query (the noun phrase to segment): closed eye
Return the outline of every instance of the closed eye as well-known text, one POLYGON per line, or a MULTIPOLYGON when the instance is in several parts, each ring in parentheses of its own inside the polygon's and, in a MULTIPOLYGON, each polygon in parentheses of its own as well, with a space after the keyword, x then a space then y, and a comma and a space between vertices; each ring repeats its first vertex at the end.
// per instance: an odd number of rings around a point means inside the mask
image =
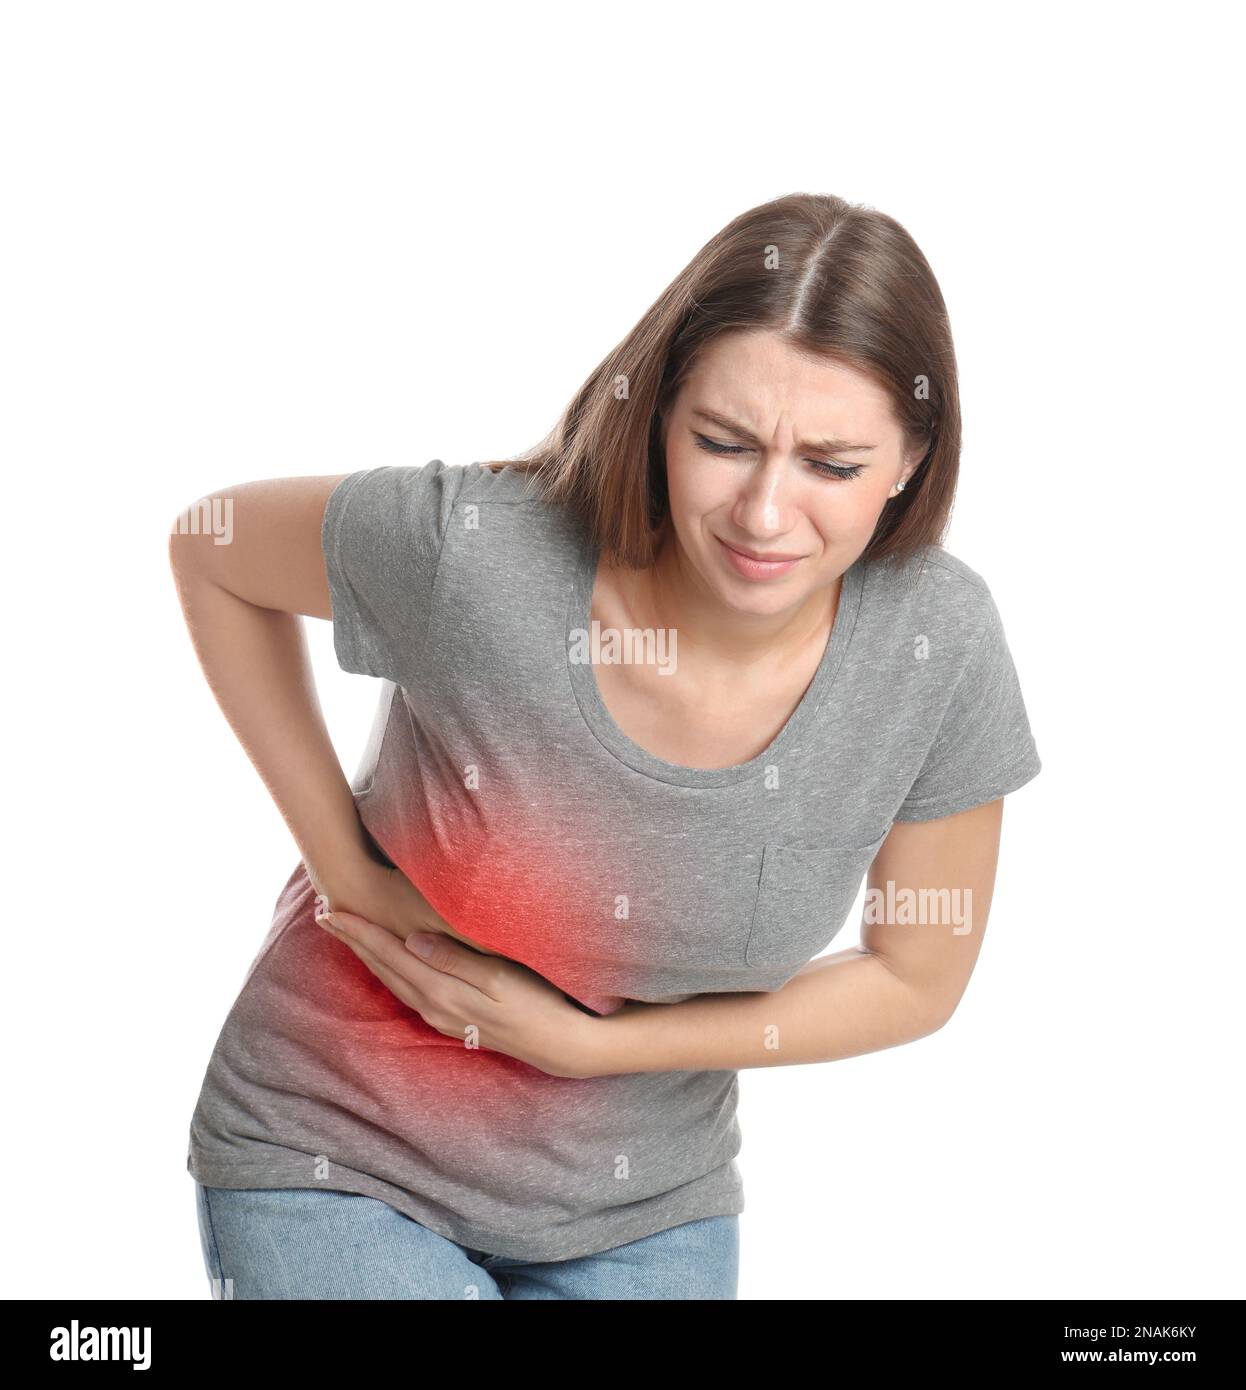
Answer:
MULTIPOLYGON (((855 478, 863 471, 864 465, 845 465, 823 460, 805 459, 813 470, 823 476, 845 479, 855 478)), ((711 439, 694 431, 693 437, 698 447, 708 453, 715 455, 737 455, 751 451, 743 446, 726 444, 711 439)))

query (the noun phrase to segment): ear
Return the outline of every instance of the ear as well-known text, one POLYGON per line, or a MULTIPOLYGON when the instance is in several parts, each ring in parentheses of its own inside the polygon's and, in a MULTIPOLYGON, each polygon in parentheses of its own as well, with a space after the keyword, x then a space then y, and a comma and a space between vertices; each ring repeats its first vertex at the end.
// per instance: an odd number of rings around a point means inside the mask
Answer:
POLYGON ((903 454, 904 470, 899 480, 907 484, 912 475, 921 465, 929 453, 932 453, 937 442, 938 421, 936 421, 927 440, 913 445, 903 454))
POLYGON ((911 452, 906 452, 903 457, 904 469, 896 483, 906 485, 922 461, 923 453, 919 452, 915 454, 911 452))

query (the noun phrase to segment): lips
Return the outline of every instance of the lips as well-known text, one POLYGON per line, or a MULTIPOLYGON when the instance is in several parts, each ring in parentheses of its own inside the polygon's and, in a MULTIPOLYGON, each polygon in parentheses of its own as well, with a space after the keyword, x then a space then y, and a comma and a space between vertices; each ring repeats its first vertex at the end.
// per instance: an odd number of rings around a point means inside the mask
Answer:
POLYGON ((753 581, 772 579, 789 572, 804 557, 787 553, 771 552, 760 554, 739 549, 716 537, 723 549, 724 557, 738 575, 753 581))
POLYGON ((730 549, 747 558, 767 563, 780 562, 798 559, 803 557, 795 554, 773 552, 759 553, 740 546, 729 545, 729 543, 723 542, 730 549))

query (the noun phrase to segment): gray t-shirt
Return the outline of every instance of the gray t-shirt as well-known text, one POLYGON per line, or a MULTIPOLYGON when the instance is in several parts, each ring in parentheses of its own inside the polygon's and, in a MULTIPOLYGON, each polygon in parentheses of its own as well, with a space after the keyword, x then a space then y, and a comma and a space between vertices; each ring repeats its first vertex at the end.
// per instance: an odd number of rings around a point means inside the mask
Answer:
MULTIPOLYGON (((717 771, 677 767, 636 746, 612 721, 583 652, 598 551, 576 521, 541 501, 523 474, 432 461, 423 466, 372 468, 346 476, 328 499, 322 537, 332 598, 334 648, 343 669, 381 679, 378 717, 353 787, 363 823, 378 845, 458 931, 534 969, 584 1006, 606 1014, 628 999, 667 1003, 703 992, 776 990, 832 941, 893 822, 942 818, 1015 791, 1041 769, 999 614, 985 582, 939 546, 904 565, 856 562, 846 573, 830 642, 809 688, 779 736, 751 761, 717 771)), ((681 1071, 564 1079, 434 1031, 313 920, 314 893, 300 862, 281 891, 271 926, 213 1049, 191 1126, 187 1169, 209 1187, 325 1187, 374 1197, 470 1248, 543 1262, 591 1254, 697 1218, 743 1211, 736 1071, 681 1071)))

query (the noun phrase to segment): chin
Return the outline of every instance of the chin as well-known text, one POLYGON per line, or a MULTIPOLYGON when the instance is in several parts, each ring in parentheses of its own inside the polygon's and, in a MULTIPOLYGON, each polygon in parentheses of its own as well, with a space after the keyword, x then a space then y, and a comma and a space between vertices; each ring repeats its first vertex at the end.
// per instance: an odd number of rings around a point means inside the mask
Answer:
POLYGON ((733 582, 731 576, 715 575, 711 586, 724 607, 743 615, 767 616, 797 607, 808 597, 807 585, 777 584, 752 584, 744 580, 733 582))

